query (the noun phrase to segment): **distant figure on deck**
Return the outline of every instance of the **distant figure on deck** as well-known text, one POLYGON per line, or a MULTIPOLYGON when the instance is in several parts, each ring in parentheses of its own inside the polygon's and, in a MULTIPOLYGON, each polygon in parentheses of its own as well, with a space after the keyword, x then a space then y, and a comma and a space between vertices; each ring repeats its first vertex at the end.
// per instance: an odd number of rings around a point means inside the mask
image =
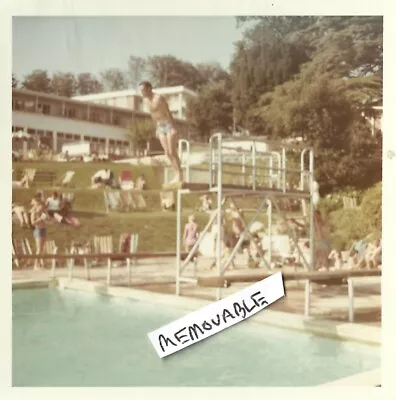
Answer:
POLYGON ((200 205, 199 211, 203 212, 208 213, 211 211, 212 207, 212 201, 207 194, 204 195, 200 197, 201 203, 201 207, 200 205))
POLYGON ((191 250, 195 244, 199 236, 199 229, 198 225, 195 221, 195 217, 194 215, 190 215, 188 219, 188 223, 185 226, 183 238, 185 249, 187 253, 191 251, 191 250))
POLYGON ((96 187, 101 185, 108 186, 113 186, 114 182, 114 173, 109 169, 103 169, 98 171, 93 175, 91 179, 92 187, 96 187))
POLYGON ((171 183, 183 182, 183 175, 177 149, 178 139, 177 131, 174 119, 167 102, 163 96, 154 93, 150 82, 144 81, 139 84, 142 95, 145 99, 153 119, 156 123, 156 134, 166 155, 168 158, 175 173, 175 177, 171 183))

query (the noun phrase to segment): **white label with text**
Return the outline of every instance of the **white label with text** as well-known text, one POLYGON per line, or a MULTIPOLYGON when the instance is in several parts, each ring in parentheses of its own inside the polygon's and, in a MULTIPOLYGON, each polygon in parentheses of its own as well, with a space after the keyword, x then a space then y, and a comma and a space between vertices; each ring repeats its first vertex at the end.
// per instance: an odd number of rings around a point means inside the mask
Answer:
POLYGON ((282 276, 281 272, 277 272, 262 280, 226 298, 211 304, 201 309, 187 315, 148 334, 150 340, 157 352, 160 358, 167 356, 213 335, 252 316, 284 296, 284 289, 282 276))

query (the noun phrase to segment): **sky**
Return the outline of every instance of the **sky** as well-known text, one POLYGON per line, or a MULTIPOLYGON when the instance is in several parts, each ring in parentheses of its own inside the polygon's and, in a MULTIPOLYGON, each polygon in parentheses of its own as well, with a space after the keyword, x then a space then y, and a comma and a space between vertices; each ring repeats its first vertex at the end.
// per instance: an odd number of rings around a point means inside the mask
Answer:
POLYGON ((145 17, 127 16, 115 17, 111 16, 101 17, 13 17, 13 45, 12 50, 13 64, 12 69, 19 80, 35 69, 43 69, 51 73, 59 71, 76 73, 85 72, 96 74, 107 68, 127 69, 127 62, 129 55, 146 57, 148 56, 169 54, 192 63, 218 61, 224 68, 228 68, 234 49, 233 43, 242 37, 242 29, 237 29, 235 18, 228 16, 178 17, 150 16, 145 17))

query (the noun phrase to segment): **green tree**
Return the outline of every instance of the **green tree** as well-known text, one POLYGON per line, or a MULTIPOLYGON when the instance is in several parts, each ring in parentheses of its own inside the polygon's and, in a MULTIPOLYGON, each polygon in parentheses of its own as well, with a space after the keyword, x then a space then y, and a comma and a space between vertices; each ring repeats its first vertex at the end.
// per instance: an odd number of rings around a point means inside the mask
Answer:
POLYGON ((213 83, 223 81, 230 81, 230 74, 217 62, 211 62, 209 63, 200 63, 196 64, 196 68, 201 76, 203 84, 205 85, 209 83, 213 83))
POLYGON ((145 58, 140 57, 131 55, 128 60, 128 75, 129 83, 131 87, 136 88, 138 85, 144 78, 147 74, 147 62, 145 58))
POLYGON ((147 142, 153 137, 153 133, 155 128, 153 121, 149 119, 142 119, 134 118, 132 122, 128 126, 128 130, 127 135, 128 139, 135 150, 137 149, 141 150, 146 148, 147 142))
POLYGON ((31 72, 30 74, 26 75, 22 83, 22 88, 34 91, 47 93, 51 93, 51 85, 50 87, 51 80, 49 76, 47 71, 43 70, 38 70, 38 69, 31 72))
POLYGON ((188 114, 196 131, 201 139, 206 140, 214 131, 230 132, 232 131, 233 123, 233 109, 230 91, 229 83, 225 81, 220 81, 220 82, 208 84, 201 88, 198 97, 190 99, 188 106, 188 114))
POLYGON ((77 79, 77 88, 79 95, 84 95, 103 92, 104 89, 102 84, 97 80, 95 76, 90 73, 87 72, 78 74, 77 79))
POLYGON ((74 74, 69 72, 67 73, 58 72, 53 75, 51 79, 50 86, 51 93, 58 95, 58 96, 71 97, 77 94, 78 85, 78 81, 74 74))
POLYGON ((128 80, 126 74, 121 70, 117 68, 110 68, 100 73, 101 78, 101 82, 103 86, 105 91, 114 91, 123 90, 128 88, 128 80))
POLYGON ((15 75, 13 73, 12 75, 12 88, 17 88, 19 83, 15 75))
POLYGON ((196 90, 205 83, 199 71, 192 63, 184 61, 170 55, 165 55, 163 56, 157 56, 149 57, 147 62, 149 79, 155 87, 174 86, 182 85, 192 90, 196 90))

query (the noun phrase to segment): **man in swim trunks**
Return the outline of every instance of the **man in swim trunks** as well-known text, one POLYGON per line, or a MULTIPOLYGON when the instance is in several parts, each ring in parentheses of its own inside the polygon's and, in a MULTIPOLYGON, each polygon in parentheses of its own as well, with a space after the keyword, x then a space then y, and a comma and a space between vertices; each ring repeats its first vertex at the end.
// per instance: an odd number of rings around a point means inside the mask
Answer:
POLYGON ((176 126, 172 114, 169 109, 168 104, 164 97, 159 94, 154 93, 150 82, 145 81, 139 84, 142 95, 147 103, 150 112, 153 119, 156 123, 156 134, 164 150, 165 154, 168 158, 175 172, 175 177, 173 182, 182 182, 183 179, 181 167, 177 149, 178 139, 176 126))

